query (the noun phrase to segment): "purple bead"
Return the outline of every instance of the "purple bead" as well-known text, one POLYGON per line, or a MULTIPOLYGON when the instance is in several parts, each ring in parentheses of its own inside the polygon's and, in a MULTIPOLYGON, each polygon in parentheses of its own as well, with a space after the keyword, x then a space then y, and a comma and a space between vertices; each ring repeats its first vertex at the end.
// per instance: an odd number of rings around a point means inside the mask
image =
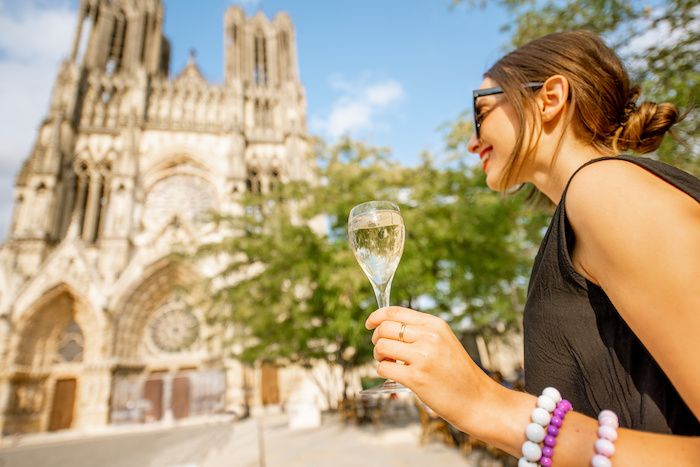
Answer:
POLYGON ((558 436, 559 430, 559 428, 555 426, 549 425, 547 429, 547 433, 550 435, 555 437, 558 436))
POLYGON ((542 449, 542 457, 546 457, 551 458, 553 454, 553 448, 549 446, 543 446, 542 449))
POLYGON ((572 405, 568 400, 564 399, 557 404, 559 409, 560 408, 564 410, 564 411, 568 411, 572 409, 572 405))
POLYGON ((553 411, 553 415, 559 417, 559 418, 563 418, 566 412, 566 411, 560 408, 558 408, 553 411))
POLYGON ((545 436, 544 444, 547 446, 552 447, 552 448, 556 446, 556 438, 553 436, 547 436, 546 438, 545 436))
POLYGON ((548 457, 541 457, 539 461, 540 466, 547 467, 551 467, 552 463, 552 459, 548 457))
POLYGON ((554 416, 553 416, 550 421, 550 425, 560 428, 562 424, 562 420, 560 417, 554 416))

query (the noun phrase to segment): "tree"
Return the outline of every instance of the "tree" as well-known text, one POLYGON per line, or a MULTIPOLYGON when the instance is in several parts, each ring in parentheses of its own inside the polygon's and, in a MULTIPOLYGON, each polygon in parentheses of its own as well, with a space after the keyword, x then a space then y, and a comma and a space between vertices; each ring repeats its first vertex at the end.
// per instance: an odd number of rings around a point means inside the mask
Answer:
MULTIPOLYGON (((514 19, 503 26, 503 30, 511 32, 511 42, 507 48, 520 46, 533 39, 552 32, 579 29, 587 29, 602 35, 609 45, 621 55, 635 81, 642 85, 642 99, 660 102, 671 102, 686 110, 693 107, 700 92, 700 42, 700 23, 698 19, 700 8, 696 0, 662 0, 651 5, 644 2, 629 0, 495 0, 491 2, 506 8, 514 19)), ((676 139, 667 138, 656 153, 660 159, 700 176, 700 118, 692 111, 675 130, 676 139)), ((467 3, 472 6, 485 5, 487 1, 466 0, 453 0, 452 5, 467 3)))
POLYGON ((342 369, 343 382, 347 385, 351 369, 370 362, 372 355, 371 340, 362 323, 376 307, 370 285, 361 272, 347 245, 346 225, 348 212, 359 200, 396 196, 393 191, 402 169, 388 161, 383 151, 350 141, 345 141, 330 149, 320 144, 318 148, 322 170, 319 184, 289 183, 266 195, 248 196, 242 202, 246 207, 244 216, 216 216, 221 232, 229 232, 222 238, 199 247, 196 258, 218 258, 224 262, 223 270, 207 285, 213 290, 209 317, 215 322, 235 328, 229 343, 236 356, 246 363, 264 361, 278 365, 299 364, 308 368, 320 360, 342 369), (312 228, 325 220, 322 231, 312 228))
POLYGON ((438 167, 427 154, 419 167, 407 168, 391 162, 386 151, 347 139, 332 147, 318 144, 319 184, 290 183, 269 194, 244 198, 244 216, 218 216, 219 230, 228 234, 199 248, 196 258, 218 258, 224 267, 208 285, 212 289, 210 319, 229 328, 230 346, 244 363, 264 361, 280 365, 294 363, 309 367, 320 360, 341 368, 345 385, 353 369, 372 361, 371 335, 362 324, 376 305, 370 285, 355 260, 347 244, 347 215, 353 206, 369 199, 392 199, 400 204, 407 228, 405 251, 394 281, 392 303, 441 314, 460 331, 466 324, 484 332, 498 332, 517 323, 524 303, 526 278, 534 247, 544 225, 543 217, 523 208, 522 196, 506 200, 486 188, 483 175, 459 162, 451 167, 438 167))

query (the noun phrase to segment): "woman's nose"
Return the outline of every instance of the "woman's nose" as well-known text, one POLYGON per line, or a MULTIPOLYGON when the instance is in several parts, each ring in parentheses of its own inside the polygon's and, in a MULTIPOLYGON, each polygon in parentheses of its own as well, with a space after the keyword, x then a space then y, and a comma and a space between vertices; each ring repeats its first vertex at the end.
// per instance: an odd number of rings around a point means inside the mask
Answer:
POLYGON ((476 134, 476 132, 473 132, 468 142, 467 147, 468 151, 472 153, 478 153, 478 150, 480 143, 479 139, 477 139, 476 134))

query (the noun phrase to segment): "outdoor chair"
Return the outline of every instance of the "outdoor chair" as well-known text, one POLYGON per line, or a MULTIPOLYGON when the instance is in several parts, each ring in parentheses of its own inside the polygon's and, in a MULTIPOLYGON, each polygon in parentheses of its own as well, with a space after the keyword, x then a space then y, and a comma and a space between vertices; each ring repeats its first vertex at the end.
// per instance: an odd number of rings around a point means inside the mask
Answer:
POLYGON ((357 409, 356 400, 352 397, 341 400, 338 405, 338 412, 340 417, 340 421, 346 424, 358 425, 358 413, 357 409))

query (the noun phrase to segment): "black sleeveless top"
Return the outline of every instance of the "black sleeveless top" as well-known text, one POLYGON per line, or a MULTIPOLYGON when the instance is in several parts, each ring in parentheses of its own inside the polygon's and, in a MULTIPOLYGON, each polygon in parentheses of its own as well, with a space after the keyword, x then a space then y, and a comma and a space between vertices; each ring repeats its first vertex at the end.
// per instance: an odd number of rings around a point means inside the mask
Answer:
MULTIPOLYGON (((565 200, 569 179, 535 259, 530 281, 524 315, 525 384, 527 392, 537 395, 547 386, 554 386, 581 413, 594 417, 603 409, 613 410, 619 417, 621 426, 645 431, 691 435, 700 435, 700 423, 684 402, 663 371, 618 313, 603 289, 587 280, 575 270, 570 255, 575 243, 574 233, 566 215, 565 200)), ((700 180, 681 170, 648 158, 619 156, 600 158, 587 162, 572 175, 588 164, 607 159, 624 160, 642 167, 700 202, 700 180)))

